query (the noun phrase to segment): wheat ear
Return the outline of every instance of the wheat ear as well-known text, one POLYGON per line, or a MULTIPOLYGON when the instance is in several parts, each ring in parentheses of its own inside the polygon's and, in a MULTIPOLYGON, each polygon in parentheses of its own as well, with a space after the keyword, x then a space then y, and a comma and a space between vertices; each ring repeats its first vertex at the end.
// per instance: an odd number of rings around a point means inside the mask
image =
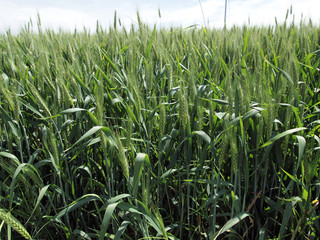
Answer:
POLYGON ((4 221, 5 223, 14 229, 22 236, 26 239, 32 239, 30 235, 21 223, 14 217, 9 213, 4 210, 5 209, 0 209, 0 219, 4 221))

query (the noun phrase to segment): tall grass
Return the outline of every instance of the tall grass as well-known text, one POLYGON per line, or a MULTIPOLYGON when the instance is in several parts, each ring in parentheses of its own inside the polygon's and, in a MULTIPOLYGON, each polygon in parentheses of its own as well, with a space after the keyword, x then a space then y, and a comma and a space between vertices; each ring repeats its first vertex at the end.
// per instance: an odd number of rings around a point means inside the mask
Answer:
POLYGON ((320 40, 319 29, 311 23, 298 25, 289 22, 271 27, 234 27, 228 30, 188 28, 152 29, 142 23, 138 14, 139 26, 127 30, 118 26, 116 16, 114 27, 107 30, 98 25, 95 33, 83 32, 56 32, 40 29, 36 34, 26 28, 15 36, 8 32, 0 36, 0 180, 1 238, 16 239, 20 236, 35 239, 266 239, 315 239, 320 234, 318 198, 320 192, 319 183, 319 87, 320 40))

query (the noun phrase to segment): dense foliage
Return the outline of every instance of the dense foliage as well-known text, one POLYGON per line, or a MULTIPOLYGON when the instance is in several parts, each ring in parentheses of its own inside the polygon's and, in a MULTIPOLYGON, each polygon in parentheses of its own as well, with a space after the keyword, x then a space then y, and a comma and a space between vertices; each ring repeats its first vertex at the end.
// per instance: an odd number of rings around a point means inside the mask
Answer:
POLYGON ((315 239, 320 233, 318 197, 320 192, 319 157, 320 142, 319 135, 319 93, 320 31, 312 23, 297 25, 287 23, 268 27, 237 27, 227 30, 192 28, 151 29, 139 21, 139 26, 120 30, 116 20, 112 28, 104 30, 98 25, 95 33, 41 30, 34 34, 27 27, 16 36, 8 32, 0 36, 0 217, 1 238, 10 239, 144 239, 315 239))

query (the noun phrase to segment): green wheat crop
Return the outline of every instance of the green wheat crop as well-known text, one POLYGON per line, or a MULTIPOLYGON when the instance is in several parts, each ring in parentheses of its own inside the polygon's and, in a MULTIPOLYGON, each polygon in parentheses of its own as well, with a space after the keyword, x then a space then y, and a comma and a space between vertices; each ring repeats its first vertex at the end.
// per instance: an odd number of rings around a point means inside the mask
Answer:
POLYGON ((114 26, 107 29, 98 24, 95 33, 87 30, 70 32, 43 30, 39 18, 37 34, 26 27, 16 36, 8 32, 0 35, 0 210, 0 239, 17 239, 22 236, 27 239, 290 239, 316 239, 320 234, 319 210, 320 178, 319 172, 320 126, 319 116, 320 90, 320 34, 318 26, 303 22, 299 25, 289 21, 269 27, 234 27, 230 29, 213 29, 192 27, 185 29, 151 27, 143 23, 138 13, 138 24, 123 29, 115 14, 114 26))

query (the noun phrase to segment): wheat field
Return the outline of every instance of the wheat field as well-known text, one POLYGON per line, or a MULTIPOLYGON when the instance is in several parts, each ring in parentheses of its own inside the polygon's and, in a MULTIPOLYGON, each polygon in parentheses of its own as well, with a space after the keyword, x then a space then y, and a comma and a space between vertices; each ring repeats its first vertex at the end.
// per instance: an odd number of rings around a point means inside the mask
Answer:
POLYGON ((138 24, 128 29, 121 27, 115 17, 114 26, 106 29, 97 24, 96 31, 68 32, 43 29, 39 22, 36 34, 26 26, 17 36, 8 32, 0 35, 0 239, 224 239, 316 239, 320 235, 319 208, 320 177, 319 172, 320 35, 319 28, 310 21, 296 25, 288 21, 268 27, 234 27, 230 29, 183 28, 153 28, 143 23, 138 14, 138 24))

